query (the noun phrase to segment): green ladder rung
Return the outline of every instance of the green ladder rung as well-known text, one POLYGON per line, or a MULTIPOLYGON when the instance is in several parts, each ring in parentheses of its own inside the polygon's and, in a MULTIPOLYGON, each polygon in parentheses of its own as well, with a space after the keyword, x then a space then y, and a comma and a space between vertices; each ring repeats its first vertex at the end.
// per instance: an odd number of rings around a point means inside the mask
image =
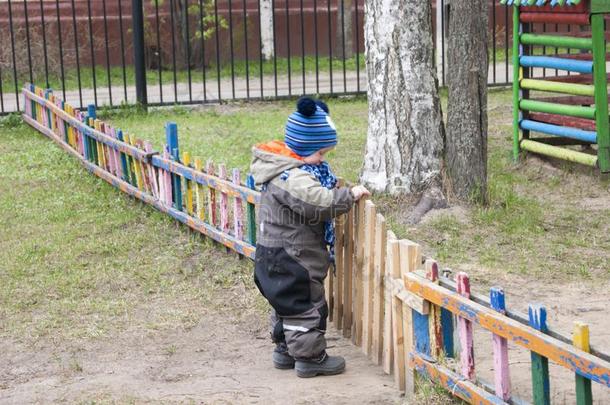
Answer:
POLYGON ((563 36, 535 34, 525 33, 520 35, 520 43, 527 45, 536 45, 554 47, 559 47, 572 48, 586 50, 591 50, 593 46, 593 42, 591 38, 582 38, 563 36))

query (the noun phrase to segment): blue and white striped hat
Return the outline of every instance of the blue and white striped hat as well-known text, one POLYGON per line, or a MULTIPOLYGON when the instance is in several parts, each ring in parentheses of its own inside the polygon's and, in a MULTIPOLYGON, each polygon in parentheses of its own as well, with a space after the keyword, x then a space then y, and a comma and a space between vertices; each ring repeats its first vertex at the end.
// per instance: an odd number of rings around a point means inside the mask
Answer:
POLYGON ((298 155, 304 157, 309 156, 321 149, 332 146, 337 145, 337 136, 336 129, 328 113, 328 108, 325 103, 319 100, 314 100, 308 97, 301 97, 297 103, 297 110, 288 117, 285 129, 285 144, 298 155))

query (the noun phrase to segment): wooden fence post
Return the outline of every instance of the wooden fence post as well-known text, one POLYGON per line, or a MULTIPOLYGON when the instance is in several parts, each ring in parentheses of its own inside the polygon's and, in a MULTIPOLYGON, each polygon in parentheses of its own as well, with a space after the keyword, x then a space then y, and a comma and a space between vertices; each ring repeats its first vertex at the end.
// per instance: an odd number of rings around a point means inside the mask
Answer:
MULTIPOLYGON (((243 201, 241 198, 235 197, 233 202, 234 230, 234 234, 237 239, 243 240, 243 201)), ((234 168, 232 172, 232 182, 237 186, 241 186, 241 174, 238 168, 234 168)))
POLYGON ((344 240, 344 215, 338 216, 335 221, 335 246, 334 281, 333 285, 334 289, 333 297, 334 309, 333 319, 336 330, 341 330, 343 323, 343 274, 344 268, 343 264, 344 240))
MULTIPOLYGON (((214 188, 208 186, 208 212, 209 224, 214 227, 216 226, 217 222, 216 197, 216 192, 214 188)), ((213 176, 215 174, 214 167, 214 163, 209 159, 206 163, 206 173, 213 176)))
POLYGON ((396 240, 395 234, 389 229, 387 233, 385 248, 386 249, 385 258, 384 275, 382 284, 384 289, 383 318, 383 350, 382 363, 385 374, 391 374, 393 366, 393 354, 395 344, 393 339, 392 322, 393 279, 392 275, 393 259, 391 259, 392 251, 392 247, 391 242, 396 240))
MULTIPOLYGON (((533 397, 535 405, 550 405, 550 385, 549 378, 548 359, 534 352, 531 352, 531 363, 532 383, 533 397)), ((544 333, 547 331, 546 319, 547 315, 545 307, 539 304, 534 305, 530 304, 528 310, 529 322, 530 326, 544 333)))
POLYGON ((352 288, 353 280, 353 267, 354 239, 354 214, 353 209, 343 216, 345 220, 344 227, 343 250, 343 266, 344 264, 343 276, 343 336, 349 338, 351 335, 353 316, 352 308, 353 292, 352 288))
POLYGON ((362 332, 362 347, 364 352, 367 356, 371 354, 372 336, 373 332, 372 328, 373 308, 372 302, 373 298, 373 277, 375 234, 375 226, 376 208, 372 201, 366 199, 365 204, 365 215, 366 229, 365 236, 364 259, 363 284, 363 301, 362 332))
MULTIPOLYGON (((464 318, 458 317, 458 326, 460 339, 461 353, 460 357, 461 369, 461 373, 463 377, 472 380, 475 378, 475 366, 473 342, 473 333, 472 322, 464 318)), ((470 296, 470 289, 469 278, 467 274, 463 272, 459 272, 456 277, 457 293, 468 299, 470 296)))
POLYGON ((362 346, 363 314, 363 298, 365 291, 363 283, 364 267, 365 233, 366 222, 365 221, 365 199, 360 199, 356 204, 355 211, 356 216, 355 223, 355 249, 356 251, 354 279, 355 290, 354 299, 354 309, 353 324, 352 341, 358 346, 362 346))
MULTIPOLYGON (((508 345, 506 339, 494 334, 493 339, 494 376, 495 391, 496 395, 503 399, 504 401, 508 401, 511 395, 510 392, 511 391, 509 370, 508 349, 508 345)), ((492 287, 490 291, 490 301, 492 309, 504 314, 506 311, 504 291, 499 287, 492 287)))
MULTIPOLYGON (((401 275, 403 282, 408 272, 414 272, 421 261, 421 250, 419 245, 410 241, 404 240, 400 240, 400 261, 401 275)), ((402 360, 406 363, 408 363, 409 352, 415 351, 414 336, 414 316, 419 313, 403 302, 403 333, 405 358, 402 360)), ((405 395, 407 399, 412 399, 415 393, 416 370, 409 368, 405 372, 405 395)))
MULTIPOLYGON (((391 298, 392 322, 393 361, 394 380, 400 391, 405 391, 405 370, 407 358, 405 352, 403 329, 403 306, 402 302, 394 293, 391 298)), ((402 282, 401 277, 400 245, 398 240, 393 239, 388 242, 388 254, 387 261, 390 268, 392 279, 402 282)))
POLYGON ((375 237, 374 270, 374 284, 373 317, 373 337, 372 342, 373 346, 372 351, 373 355, 372 359, 377 365, 381 364, 383 348, 383 332, 384 290, 383 277, 385 270, 386 243, 387 232, 385 219, 382 214, 377 213, 375 220, 375 237))
MULTIPOLYGON (((578 374, 575 374, 577 405, 591 405, 593 402, 592 396, 591 381, 585 377, 578 374)), ((589 326, 586 324, 578 321, 574 323, 573 344, 574 346, 586 352, 590 352, 589 335, 589 326)))
MULTIPOLYGON (((438 358, 443 350, 443 339, 441 323, 441 308, 437 305, 430 304, 429 313, 429 322, 430 352, 433 358, 438 358)), ((425 262, 425 266, 426 278, 435 284, 439 284, 439 274, 437 262, 431 259, 427 259, 425 262)))

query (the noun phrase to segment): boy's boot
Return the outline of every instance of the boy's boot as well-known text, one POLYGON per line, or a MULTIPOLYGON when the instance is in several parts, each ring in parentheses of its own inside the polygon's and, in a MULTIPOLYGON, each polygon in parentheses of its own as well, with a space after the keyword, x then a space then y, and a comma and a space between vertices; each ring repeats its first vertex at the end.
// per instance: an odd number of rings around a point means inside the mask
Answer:
POLYGON ((314 377, 318 375, 334 375, 342 373, 345 369, 345 361, 343 357, 339 356, 328 356, 325 351, 318 359, 304 360, 296 360, 295 365, 296 372, 298 377, 305 378, 314 377))
POLYGON ((286 343, 282 342, 283 343, 277 343, 272 355, 273 364, 275 368, 280 369, 291 369, 295 367, 295 361, 293 357, 288 354, 288 349, 286 343))

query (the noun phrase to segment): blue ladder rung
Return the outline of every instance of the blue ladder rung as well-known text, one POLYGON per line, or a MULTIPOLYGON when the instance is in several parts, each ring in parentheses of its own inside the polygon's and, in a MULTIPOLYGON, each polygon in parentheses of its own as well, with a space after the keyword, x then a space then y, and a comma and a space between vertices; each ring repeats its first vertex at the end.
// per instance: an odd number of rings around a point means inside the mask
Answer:
POLYGON ((535 67, 553 69, 564 70, 582 73, 592 73, 593 69, 593 61, 585 61, 568 59, 556 57, 540 56, 520 56, 520 62, 521 66, 528 67, 535 67))
POLYGON ((570 127, 548 124, 536 121, 528 120, 521 120, 520 125, 521 129, 533 131, 547 134, 557 136, 575 139, 595 144, 597 143, 597 135, 595 131, 587 131, 570 127))

